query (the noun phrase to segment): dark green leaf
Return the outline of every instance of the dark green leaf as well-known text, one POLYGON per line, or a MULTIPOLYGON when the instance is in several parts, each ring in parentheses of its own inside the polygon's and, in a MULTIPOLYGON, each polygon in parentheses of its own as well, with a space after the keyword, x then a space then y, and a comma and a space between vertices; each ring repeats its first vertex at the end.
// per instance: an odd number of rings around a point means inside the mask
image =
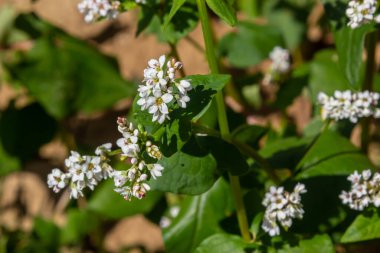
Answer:
POLYGON ((272 168, 287 168, 292 169, 296 167, 299 162, 306 151, 307 145, 311 140, 311 138, 302 138, 291 137, 282 139, 272 141, 266 144, 259 152, 263 157, 267 159, 270 164, 272 168))
POLYGON ((235 25, 237 21, 236 14, 234 8, 229 1, 225 0, 206 0, 207 5, 211 8, 210 9, 229 25, 233 26, 235 25))
POLYGON ((363 154, 345 138, 334 132, 325 131, 318 139, 308 151, 297 166, 301 171, 296 178, 299 179, 320 176, 329 176, 348 175, 352 173, 356 170, 360 171, 372 167, 372 165, 368 158, 363 154))
POLYGON ((219 179, 219 181, 207 192, 199 196, 187 198, 181 205, 179 215, 174 219, 172 224, 168 229, 164 229, 163 234, 167 253, 175 253, 179 252, 184 253, 192 253, 203 240, 214 233, 221 231, 219 225, 219 221, 226 217, 231 212, 233 204, 230 189, 227 183, 223 179, 219 179))
POLYGON ((201 147, 209 151, 217 162, 217 168, 223 172, 228 172, 236 176, 242 175, 248 172, 249 167, 245 159, 240 152, 237 147, 232 144, 227 142, 220 138, 213 136, 197 136, 196 138, 201 147))
POLYGON ((117 193, 113 191, 114 187, 112 180, 110 180, 105 182, 101 185, 97 187, 95 192, 90 199, 88 203, 88 209, 97 213, 108 219, 120 219, 124 217, 130 216, 141 213, 148 213, 160 199, 162 195, 160 192, 150 191, 145 198, 141 200, 137 200, 127 201, 121 196, 117 193))
POLYGON ((230 252, 239 253, 244 253, 248 252, 244 249, 246 248, 248 244, 240 237, 235 235, 223 234, 219 233, 211 236, 206 239, 199 245, 195 251, 195 253, 232 253, 230 252))
POLYGON ((234 140, 251 145, 252 146, 257 146, 259 140, 267 133, 268 129, 264 127, 255 125, 241 125, 241 126, 235 129, 232 134, 231 134, 234 140))
POLYGON ((155 34, 160 42, 175 44, 182 38, 188 35, 190 32, 194 30, 198 22, 197 8, 195 4, 190 1, 186 1, 176 12, 174 16, 170 16, 170 12, 172 8, 172 1, 166 1, 162 3, 164 6, 159 5, 149 8, 157 8, 153 10, 156 15, 152 16, 153 13, 147 13, 149 16, 144 24, 146 27, 146 32, 155 34), (157 9, 164 10, 158 14, 157 16, 157 9), (147 26, 146 25, 147 22, 151 22, 147 26), (170 22, 168 21, 170 18, 170 22))
POLYGON ((118 71, 118 67, 115 60, 101 54, 94 48, 82 41, 74 38, 55 28, 31 16, 23 15, 20 19, 24 18, 25 24, 31 26, 39 33, 35 41, 33 48, 22 56, 19 62, 10 64, 7 66, 14 79, 19 81, 28 88, 29 92, 42 104, 48 113, 56 118, 60 119, 78 111, 83 112, 91 112, 104 109, 109 107, 119 100, 132 95, 133 86, 122 79, 118 71))
POLYGON ((317 235, 312 238, 307 240, 301 240, 298 247, 293 247, 279 250, 278 253, 335 253, 334 245, 333 244, 329 236, 327 235, 317 235))
POLYGON ((99 225, 99 219, 93 213, 86 210, 70 209, 67 214, 67 221, 65 225, 61 230, 61 236, 60 240, 62 244, 68 244, 77 243, 81 241, 87 235, 91 232, 95 230, 99 225))
POLYGON ((372 216, 368 216, 361 214, 359 214, 352 224, 348 228, 341 239, 341 243, 349 243, 362 241, 380 238, 380 220, 379 216, 376 211, 372 216))
POLYGON ((342 73, 339 67, 339 59, 337 53, 331 50, 324 50, 316 54, 311 64, 309 85, 311 89, 311 97, 314 102, 316 101, 319 92, 324 92, 329 95, 333 95, 334 91, 339 90, 344 90, 351 89, 345 77, 342 73))
POLYGON ((373 31, 375 29, 373 25, 368 24, 359 27, 355 29, 349 27, 345 27, 335 31, 334 35, 338 54, 339 58, 339 65, 341 69, 345 75, 351 87, 355 89, 360 89, 360 73, 362 70, 363 64, 362 55, 363 57, 364 42, 366 34, 373 31))
MULTIPOLYGON (((56 131, 56 121, 48 115, 40 105, 36 103, 31 104, 21 109, 16 109, 12 103, 1 116, 0 121, 0 139, 5 152, 10 155, 16 156, 25 161, 37 155, 39 148, 44 144, 52 140, 56 131)), ((15 163, 8 164, 15 167, 16 163, 15 163)), ((7 160, 10 162, 13 160, 7 160)), ((14 159, 13 162, 17 162, 14 159)))
POLYGON ((217 164, 212 155, 206 152, 204 153, 197 153, 199 148, 194 142, 189 142, 184 148, 193 144, 195 145, 187 149, 192 152, 184 153, 188 150, 178 152, 167 159, 165 156, 160 162, 164 167, 163 176, 155 180, 151 180, 150 183, 152 189, 177 193, 192 195, 198 195, 210 189, 218 177, 217 164))
POLYGON ((275 27, 267 25, 259 25, 246 22, 242 22, 237 24, 237 32, 227 34, 220 42, 219 49, 221 55, 227 57, 229 63, 235 67, 242 68, 258 64, 263 60, 268 58, 270 53, 274 47, 283 45, 283 39, 279 30, 275 27))
POLYGON ((185 4, 186 0, 173 0, 172 6, 170 10, 169 14, 165 22, 164 27, 166 27, 170 22, 174 16, 181 7, 181 6, 185 4))

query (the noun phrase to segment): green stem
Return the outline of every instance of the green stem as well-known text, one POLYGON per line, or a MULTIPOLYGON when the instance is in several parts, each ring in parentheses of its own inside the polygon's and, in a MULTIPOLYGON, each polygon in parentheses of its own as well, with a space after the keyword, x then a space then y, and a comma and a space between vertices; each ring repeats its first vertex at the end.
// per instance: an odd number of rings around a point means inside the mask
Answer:
MULTIPOLYGON (((217 59, 215 53, 215 49, 212 30, 209 19, 205 2, 205 0, 197 0, 197 4, 202 27, 203 35, 205 43, 206 51, 206 55, 210 69, 212 74, 219 74, 219 69, 217 59)), ((239 178, 236 176, 234 176, 229 173, 230 182, 232 190, 234 197, 238 221, 241 234, 245 241, 250 241, 251 239, 246 212, 244 205, 239 178)), ((222 91, 219 91, 216 96, 216 100, 218 112, 218 121, 221 134, 222 138, 226 140, 230 140, 230 132, 228 123, 227 118, 226 110, 222 91)))
MULTIPOLYGON (((362 90, 365 91, 365 90, 372 91, 373 89, 373 85, 374 77, 376 69, 376 64, 375 60, 377 36, 377 31, 367 34, 366 43, 367 55, 367 59, 365 73, 365 79, 362 85, 362 90)), ((370 128, 370 118, 364 118, 361 123, 361 129, 362 127, 361 136, 361 148, 364 153, 368 153, 368 148, 370 140, 369 132, 370 128)))
POLYGON ((267 160, 263 157, 254 149, 250 146, 244 143, 242 143, 233 139, 231 141, 234 145, 238 147, 240 151, 253 158, 257 163, 257 164, 263 168, 274 183, 279 184, 280 180, 276 174, 275 174, 273 169, 267 160))

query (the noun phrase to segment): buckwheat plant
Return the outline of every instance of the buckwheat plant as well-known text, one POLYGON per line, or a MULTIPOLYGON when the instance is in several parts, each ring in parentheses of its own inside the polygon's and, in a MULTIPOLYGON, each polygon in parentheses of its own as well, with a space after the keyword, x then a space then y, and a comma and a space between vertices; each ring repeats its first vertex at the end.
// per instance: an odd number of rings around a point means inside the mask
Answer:
POLYGON ((379 118, 380 116, 380 111, 377 107, 378 101, 380 96, 379 93, 366 91, 362 92, 353 92, 349 90, 345 91, 335 91, 333 96, 329 96, 322 92, 318 94, 318 101, 321 106, 321 114, 323 119, 331 119, 337 121, 345 119, 349 119, 352 123, 356 123, 360 118, 370 117, 379 118))
POLYGON ((380 207, 380 174, 376 172, 377 173, 372 174, 371 170, 367 169, 360 173, 356 171, 347 178, 351 183, 351 188, 349 192, 343 191, 340 196, 339 196, 344 204, 348 205, 352 209, 359 211, 363 210, 371 204, 372 204, 376 207, 380 207))
POLYGON ((175 77, 176 71, 182 68, 182 63, 173 59, 168 60, 166 56, 162 54, 157 61, 157 59, 152 59, 148 62, 148 66, 144 71, 144 78, 143 83, 145 84, 139 86, 138 90, 140 99, 136 103, 141 106, 141 110, 147 110, 152 116, 152 121, 161 124, 170 119, 169 114, 172 109, 175 107, 174 101, 180 108, 186 108, 187 104, 190 100, 187 92, 192 89, 191 82, 188 80, 176 80, 175 77))
POLYGON ((266 208, 262 225, 263 230, 271 236, 275 236, 280 234, 280 228, 278 223, 286 230, 291 227, 293 218, 302 219, 304 212, 301 202, 301 194, 306 193, 305 185, 298 183, 294 188, 293 192, 290 193, 284 190, 284 187, 278 187, 272 186, 266 194, 262 203, 266 208))
POLYGON ((364 24, 369 23, 374 21, 379 24, 380 20, 380 16, 375 14, 377 10, 377 0, 352 0, 348 2, 348 6, 346 10, 346 14, 349 19, 349 21, 347 25, 353 29, 358 27, 364 24))

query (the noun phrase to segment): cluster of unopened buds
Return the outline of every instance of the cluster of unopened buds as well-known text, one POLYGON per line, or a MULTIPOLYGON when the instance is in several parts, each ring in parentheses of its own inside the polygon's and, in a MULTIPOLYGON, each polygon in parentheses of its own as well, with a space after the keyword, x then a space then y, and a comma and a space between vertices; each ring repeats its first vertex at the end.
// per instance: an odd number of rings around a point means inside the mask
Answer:
POLYGON ((377 0, 352 0, 348 2, 348 6, 346 10, 346 14, 349 19, 349 21, 347 25, 353 29, 358 27, 362 25, 363 24, 370 23, 374 21, 379 24, 380 20, 380 15, 375 15, 377 8, 377 0))
POLYGON ((113 178, 115 186, 115 191, 121 194, 126 200, 130 200, 132 196, 140 199, 144 197, 146 193, 150 188, 147 182, 150 178, 156 179, 162 175, 163 166, 156 162, 163 157, 158 147, 152 143, 144 129, 135 129, 132 123, 128 123, 125 118, 117 118, 118 130, 122 133, 123 137, 118 140, 117 144, 121 149, 119 153, 122 161, 127 160, 131 165, 128 169, 123 171, 115 170, 109 164, 110 160, 109 156, 114 155, 111 150, 112 144, 110 143, 104 144, 98 147, 95 152, 96 156, 83 156, 72 150, 71 154, 65 161, 66 173, 56 168, 48 176, 48 184, 49 188, 53 188, 53 191, 57 193, 68 185, 70 192, 70 197, 76 199, 83 195, 83 191, 86 187, 92 190, 102 179, 113 178))
POLYGON ((331 119, 336 121, 345 119, 349 119, 352 123, 356 123, 358 120, 360 118, 373 116, 375 118, 380 118, 380 111, 377 107, 378 101, 380 97, 379 93, 366 91, 360 92, 355 93, 348 90, 346 91, 335 91, 334 96, 329 96, 322 92, 318 94, 318 101, 322 108, 321 109, 322 119, 331 119))
POLYGON ((272 186, 266 194, 262 203, 266 208, 262 225, 263 230, 271 236, 275 236, 280 234, 280 228, 278 224, 279 222, 283 228, 287 230, 292 224, 292 220, 295 218, 302 219, 304 212, 301 202, 301 194, 306 193, 305 185, 299 183, 294 187, 294 191, 291 193, 285 191, 283 187, 276 187, 272 186))
POLYGON ((271 60, 271 64, 269 70, 266 74, 263 81, 264 84, 269 84, 274 82, 278 82, 282 77, 284 75, 290 71, 291 67, 291 58, 290 54, 288 50, 278 46, 275 46, 269 55, 269 59, 271 60))
POLYGON ((108 153, 110 152, 112 146, 111 143, 106 143, 98 147, 95 152, 96 156, 82 156, 78 153, 74 151, 71 151, 71 155, 65 160, 65 166, 68 172, 62 172, 60 169, 56 168, 48 175, 48 184, 49 188, 53 188, 53 191, 57 193, 68 185, 70 189, 70 197, 76 199, 80 196, 83 196, 83 190, 86 188, 93 190, 96 185, 101 181, 113 176, 113 170, 109 163, 108 153))
POLYGON ((371 170, 364 170, 361 174, 356 171, 347 178, 351 183, 351 188, 349 192, 343 191, 340 196, 342 203, 348 205, 352 209, 360 211, 372 204, 376 207, 380 207, 380 174, 375 172, 372 176, 371 170))
POLYGON ((152 116, 152 122, 156 121, 161 124, 167 119, 170 119, 169 115, 172 104, 175 100, 180 108, 186 108, 187 104, 190 100, 187 92, 192 89, 191 82, 188 80, 175 80, 175 75, 176 71, 182 68, 182 63, 173 59, 167 60, 167 56, 163 55, 156 59, 152 59, 148 62, 148 66, 144 71, 144 77, 143 84, 138 87, 139 97, 137 104, 141 106, 141 110, 147 110, 152 116))
POLYGON ((117 145, 121 148, 122 154, 121 153, 122 160, 128 159, 132 166, 127 170, 119 171, 115 171, 113 175, 114 181, 116 187, 115 191, 121 194, 126 200, 130 200, 132 196, 140 199, 144 197, 146 193, 150 188, 147 182, 150 178, 156 179, 162 175, 163 166, 157 163, 156 162, 162 158, 162 154, 157 146, 153 144, 143 129, 135 129, 132 123, 128 123, 125 118, 119 118, 117 122, 118 124, 118 129, 124 137, 117 140, 117 145))

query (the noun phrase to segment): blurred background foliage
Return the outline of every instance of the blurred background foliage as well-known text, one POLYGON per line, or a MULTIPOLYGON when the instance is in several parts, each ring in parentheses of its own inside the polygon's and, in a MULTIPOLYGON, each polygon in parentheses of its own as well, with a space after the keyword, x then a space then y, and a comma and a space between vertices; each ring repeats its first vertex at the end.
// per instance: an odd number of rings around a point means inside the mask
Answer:
MULTIPOLYGON (((173 170, 154 188, 198 196, 184 196, 152 191, 144 200, 128 202, 112 191, 112 182, 104 182, 93 192, 86 193, 86 201, 69 201, 67 192, 54 196, 44 183, 48 172, 54 167, 61 166, 69 150, 76 149, 85 153, 104 142, 114 141, 118 137, 115 122, 117 116, 127 115, 147 60, 158 57, 161 53, 180 54, 187 74, 208 73, 203 56, 203 47, 195 1, 186 1, 175 16, 171 15, 171 1, 152 1, 145 7, 122 14, 118 20, 94 25, 94 30, 89 32, 75 9, 75 1, 66 1, 68 8, 60 10, 61 1, 50 1, 57 6, 54 12, 43 6, 48 1, 38 0, 28 4, 27 10, 0 0, 0 101, 0 252, 177 252, 209 252, 209 247, 217 247, 220 241, 227 242, 237 249, 245 247, 237 238, 219 232, 238 233, 236 219, 228 186, 222 177, 229 168, 219 168, 226 151, 216 148, 211 151, 217 159, 207 157, 202 160, 215 165, 199 183, 183 189, 161 187, 179 176, 173 170), (171 226, 163 230, 163 238, 157 225, 163 215, 170 217, 170 207, 180 205, 180 214, 171 220, 171 226), (126 218, 144 214, 144 222, 129 224, 126 218), (29 202, 34 202, 37 195, 46 197, 34 212, 29 202), (39 186, 25 184, 31 177, 39 186), (116 242, 118 237, 130 237, 124 242, 116 242), (125 230, 118 229, 122 221, 126 221, 125 230), (60 15, 69 17, 62 21, 60 15), (68 20, 74 15, 74 23, 68 20)), ((291 184, 290 176, 295 175, 297 180, 304 180, 310 188, 305 200, 305 209, 310 211, 301 224, 295 224, 294 231, 307 234, 321 233, 296 245, 290 234, 281 252, 310 252, 311 247, 321 247, 327 252, 378 252, 378 241, 367 241, 380 236, 380 224, 377 214, 359 216, 344 239, 352 244, 341 245, 340 240, 343 235, 342 227, 347 227, 356 217, 354 213, 335 205, 338 200, 331 197, 347 186, 344 175, 352 173, 360 163, 365 168, 379 165, 379 129, 375 128, 369 159, 360 152, 346 137, 356 140, 357 133, 351 124, 341 123, 335 125, 335 133, 326 132, 310 150, 305 149, 322 126, 318 111, 314 104, 317 92, 323 91, 329 94, 338 89, 357 88, 364 75, 360 51, 345 47, 344 40, 350 35, 348 30, 341 29, 339 20, 331 19, 339 9, 339 1, 325 1, 325 9, 320 1, 302 0, 230 0, 237 10, 238 20, 235 27, 229 28, 214 15, 213 21, 219 41, 217 51, 222 60, 224 72, 232 75, 232 82, 227 86, 226 93, 240 104, 229 103, 229 119, 236 138, 260 150, 285 184, 291 184), (269 53, 277 44, 292 51, 294 69, 275 91, 260 89, 260 83, 269 53), (367 223, 376 224, 371 232, 359 230, 367 223), (256 125, 246 129, 237 127, 246 122, 256 125), (335 177, 331 177, 330 167, 336 167, 335 177), (343 55, 351 52, 347 59, 343 55), (353 62, 359 62, 352 69, 353 62)), ((260 203, 252 203, 252 199, 259 200, 263 193, 258 191, 268 182, 254 161, 243 162, 241 180, 246 192, 245 198, 253 231, 258 228, 255 219, 263 210, 260 203)), ((216 125, 215 112, 212 107, 201 120, 211 127, 216 125)), ((358 44, 363 43, 365 34, 374 27, 366 26, 353 37, 358 44)), ((188 167, 189 177, 196 178, 194 167, 188 167)), ((375 90, 380 92, 380 78, 376 76, 375 90)), ((186 159, 186 153, 177 153, 178 159, 186 159)), ((235 22, 233 17, 224 17, 227 23, 235 22)), ((187 145, 198 145, 203 141, 198 139, 187 145)), ((258 248, 252 248, 251 252, 265 250, 258 248)), ((222 142, 215 147, 225 147, 222 142)))

